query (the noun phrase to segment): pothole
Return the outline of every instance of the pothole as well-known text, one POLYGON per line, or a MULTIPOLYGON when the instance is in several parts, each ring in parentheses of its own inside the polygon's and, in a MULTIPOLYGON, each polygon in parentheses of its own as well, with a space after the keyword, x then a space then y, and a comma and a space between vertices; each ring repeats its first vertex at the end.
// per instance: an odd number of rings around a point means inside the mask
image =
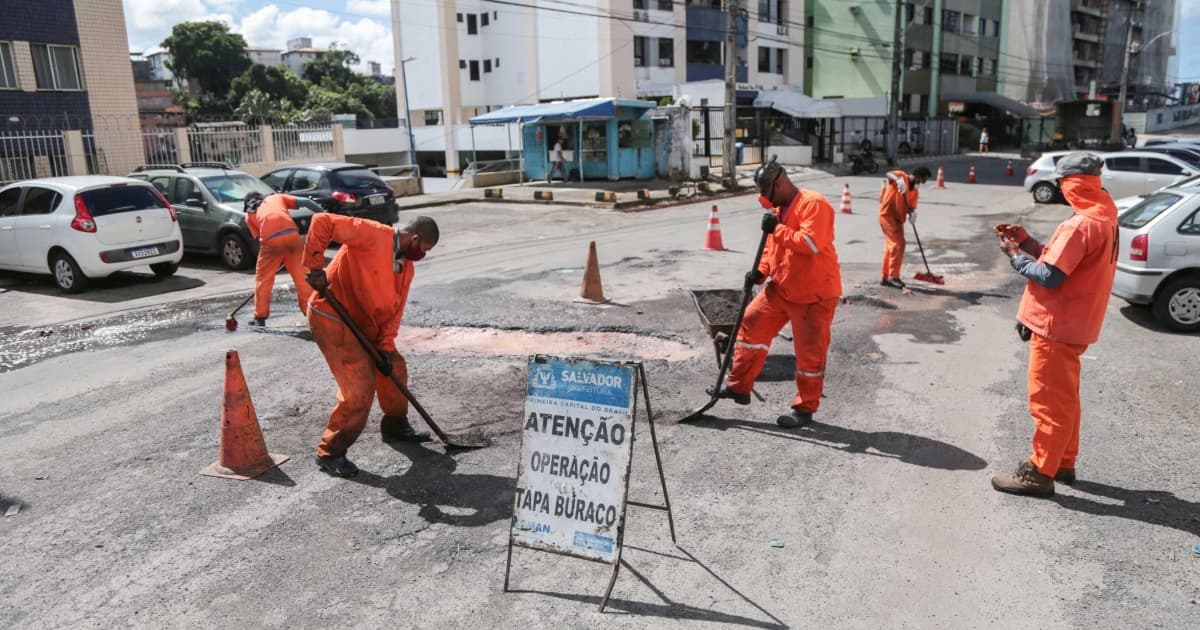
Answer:
POLYGON ((680 342, 643 335, 621 332, 537 332, 488 328, 446 327, 428 328, 402 326, 397 339, 397 347, 400 352, 432 352, 462 356, 527 356, 533 354, 572 355, 596 355, 650 360, 682 361, 698 356, 698 349, 680 342))

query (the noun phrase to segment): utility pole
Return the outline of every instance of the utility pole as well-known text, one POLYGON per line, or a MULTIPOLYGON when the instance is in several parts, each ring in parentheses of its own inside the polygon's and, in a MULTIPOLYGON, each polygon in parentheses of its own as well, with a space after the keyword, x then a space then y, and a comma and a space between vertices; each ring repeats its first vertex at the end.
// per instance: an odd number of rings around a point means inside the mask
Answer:
POLYGON ((732 179, 736 186, 735 144, 736 140, 736 63, 737 59, 736 46, 736 34, 738 10, 738 0, 727 0, 726 9, 727 26, 725 52, 725 79, 723 177, 732 179))
POLYGON ((1123 64, 1120 81, 1118 102, 1113 110, 1113 118, 1110 139, 1112 143, 1123 143, 1122 131, 1123 117, 1127 95, 1127 84, 1131 55, 1132 41, 1135 17, 1135 11, 1142 8, 1142 1, 1138 0, 1137 5, 1132 7, 1128 21, 1127 34, 1124 51, 1123 64))
POLYGON ((889 166, 895 165, 899 141, 899 134, 898 127, 900 110, 902 106, 900 90, 903 58, 902 42, 903 36, 903 22, 902 18, 903 2, 896 0, 894 12, 894 31, 892 47, 892 65, 891 92, 889 100, 889 109, 887 143, 887 162, 889 166))

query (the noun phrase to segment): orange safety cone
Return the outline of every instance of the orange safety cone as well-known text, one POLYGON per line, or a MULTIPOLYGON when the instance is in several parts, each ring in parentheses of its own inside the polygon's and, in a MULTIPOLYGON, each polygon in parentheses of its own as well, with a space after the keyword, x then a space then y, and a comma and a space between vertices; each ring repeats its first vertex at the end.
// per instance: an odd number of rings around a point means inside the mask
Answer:
POLYGON ((972 184, 976 183, 976 178, 975 167, 973 163, 971 163, 968 175, 967 182, 968 184, 972 184))
POLYGON ((224 394, 220 425, 221 431, 218 461, 199 472, 203 475, 243 480, 252 479, 288 460, 288 456, 268 453, 241 367, 237 351, 232 349, 227 351, 225 359, 226 367, 224 394))
POLYGON ((582 284, 580 296, 575 301, 580 303, 597 304, 604 304, 611 301, 604 296, 600 275, 596 245, 593 240, 589 246, 589 251, 582 284))
POLYGON ((945 189, 946 187, 944 176, 944 170, 940 165, 938 168, 935 186, 935 188, 941 189, 945 189))
POLYGON ((717 206, 714 204, 711 210, 707 228, 704 250, 717 251, 721 251, 725 250, 720 230, 717 206))
POLYGON ((840 203, 840 212, 844 214, 852 214, 850 189, 848 183, 845 183, 840 203))
POLYGON ((1014 176, 1014 171, 1013 164, 1012 160, 1008 160, 1006 168, 1006 176, 1010 177, 1014 176))

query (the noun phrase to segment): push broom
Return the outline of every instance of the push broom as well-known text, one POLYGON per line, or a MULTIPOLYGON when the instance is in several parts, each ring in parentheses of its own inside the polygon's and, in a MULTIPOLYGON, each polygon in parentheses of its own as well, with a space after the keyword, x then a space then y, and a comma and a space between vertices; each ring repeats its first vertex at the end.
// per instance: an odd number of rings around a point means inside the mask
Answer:
POLYGON ((908 206, 906 196, 902 193, 897 193, 905 207, 906 214, 908 215, 908 221, 912 227, 925 268, 925 273, 918 272, 914 275, 914 279, 932 284, 941 285, 945 284, 944 276, 933 274, 928 264, 927 260, 915 223, 911 210, 908 206))

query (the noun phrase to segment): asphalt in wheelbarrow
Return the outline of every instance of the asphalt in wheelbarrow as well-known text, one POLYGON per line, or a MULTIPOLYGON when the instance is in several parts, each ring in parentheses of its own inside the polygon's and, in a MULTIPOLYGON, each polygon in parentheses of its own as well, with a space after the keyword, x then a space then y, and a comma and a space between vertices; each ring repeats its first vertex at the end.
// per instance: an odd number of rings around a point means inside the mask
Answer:
POLYGON ((699 309, 704 319, 713 327, 730 327, 735 324, 741 307, 741 291, 735 290, 715 290, 711 291, 693 291, 699 309))

